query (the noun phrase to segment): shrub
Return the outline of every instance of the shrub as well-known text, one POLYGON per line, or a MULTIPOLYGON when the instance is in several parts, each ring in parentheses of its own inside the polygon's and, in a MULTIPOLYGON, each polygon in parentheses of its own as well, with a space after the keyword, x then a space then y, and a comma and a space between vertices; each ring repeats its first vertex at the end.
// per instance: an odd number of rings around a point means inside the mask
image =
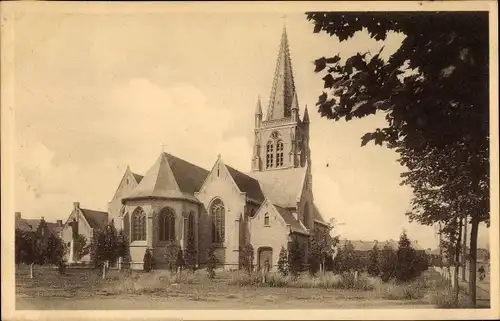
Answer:
POLYGON ((288 259, 289 259, 289 270, 291 274, 293 277, 297 277, 299 274, 303 269, 303 258, 304 254, 303 250, 298 241, 297 238, 293 238, 290 248, 288 259))
POLYGON ((396 253, 389 244, 385 244, 380 254, 379 262, 379 266, 380 276, 383 282, 388 282, 394 275, 394 269, 396 262, 396 253))
POLYGON ((240 261, 243 269, 250 275, 253 270, 254 252, 253 246, 250 244, 248 244, 240 248, 240 261))
POLYGON ((228 284, 232 285, 245 286, 257 286, 261 284, 262 283, 260 278, 259 277, 256 273, 239 273, 237 272, 233 274, 231 278, 228 282, 228 284))
MULTIPOLYGON (((164 257, 164 259, 168 269, 172 272, 175 271, 178 265, 177 264, 182 262, 178 262, 179 256, 179 251, 182 251, 181 250, 179 245, 175 243, 172 242, 167 245, 166 251, 164 257)), ((182 256, 182 252, 181 252, 181 256, 182 256)))
POLYGON ((448 289, 446 290, 439 291, 433 294, 432 300, 435 305, 439 308, 449 309, 452 308, 472 308, 469 300, 464 294, 460 293, 458 298, 458 302, 455 301, 455 295, 454 290, 448 289))
POLYGON ((197 251, 195 245, 195 240, 193 236, 189 236, 186 248, 184 252, 184 259, 185 265, 193 271, 195 270, 196 266, 196 261, 197 251))
POLYGON ((214 279, 215 277, 215 270, 217 262, 217 259, 215 255, 215 249, 214 247, 210 247, 208 251, 208 256, 207 265, 206 269, 207 269, 208 276, 210 279, 214 279))
POLYGON ((394 300, 408 300, 421 299, 425 293, 424 288, 421 283, 417 282, 413 282, 399 283, 393 280, 393 281, 381 284, 378 290, 380 296, 385 299, 394 300))
POLYGON ((421 274, 419 269, 418 269, 416 252, 411 245, 410 241, 405 232, 403 232, 400 237, 398 251, 397 249, 396 257, 397 257, 394 276, 399 281, 406 282, 414 279, 421 274))
POLYGON ((287 276, 289 272, 288 259, 288 253, 286 249, 282 246, 281 250, 280 251, 278 262, 278 269, 279 273, 283 276, 287 276))
POLYGON ((380 274, 379 263, 379 253, 378 244, 376 243, 373 247, 369 254, 369 260, 367 270, 369 275, 373 276, 377 276, 380 274))
POLYGON ((150 249, 146 249, 145 252, 143 259, 143 268, 144 272, 150 272, 152 268, 152 254, 150 249))

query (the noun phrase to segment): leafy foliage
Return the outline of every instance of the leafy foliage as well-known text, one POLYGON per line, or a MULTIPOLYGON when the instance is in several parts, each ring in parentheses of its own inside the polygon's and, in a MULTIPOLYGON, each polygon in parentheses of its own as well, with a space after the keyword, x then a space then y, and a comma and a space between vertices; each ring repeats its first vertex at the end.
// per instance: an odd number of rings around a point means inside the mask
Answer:
POLYGON ((282 246, 279 254, 279 258, 277 263, 278 265, 278 269, 279 273, 283 276, 287 276, 289 274, 288 257, 288 251, 282 246))
POLYGON ((254 253, 254 249, 252 245, 248 244, 240 248, 240 261, 243 268, 249 275, 253 271, 254 253))
POLYGON ((172 242, 167 245, 164 257, 167 268, 171 271, 175 271, 178 266, 179 252, 181 252, 182 254, 181 247, 176 243, 172 242))
POLYGON ((101 268, 106 262, 115 263, 120 255, 120 248, 117 230, 116 229, 113 224, 107 224, 103 229, 99 230, 94 230, 94 235, 91 241, 91 258, 93 262, 95 267, 101 268))
POLYGON ((304 251, 299 242, 297 238, 293 238, 291 243, 288 257, 289 261, 288 260, 289 270, 290 272, 293 277, 297 277, 299 274, 303 269, 304 261, 303 263, 304 251))
POLYGON ((208 251, 208 254, 207 267, 206 267, 208 275, 210 279, 214 279, 216 274, 215 275, 215 271, 216 265, 218 261, 215 255, 215 249, 214 247, 210 247, 208 251))
POLYGON ((383 282, 386 282, 393 278, 395 274, 395 269, 397 257, 395 252, 389 244, 385 244, 380 254, 379 263, 380 276, 383 282))
POLYGON ((415 249, 411 245, 411 243, 405 232, 403 232, 400 237, 398 249, 396 255, 397 256, 395 272, 395 278, 399 281, 406 282, 411 280, 415 278, 422 272, 418 270, 417 261, 417 257, 415 249))
POLYGON ((194 271, 196 266, 197 258, 197 249, 196 249, 194 237, 189 237, 187 241, 187 245, 185 250, 184 251, 184 257, 185 265, 190 268, 194 271))
POLYGON ((80 261, 84 256, 90 253, 90 249, 91 247, 86 238, 84 235, 78 233, 78 234, 75 235, 73 242, 75 259, 76 261, 80 261))
POLYGON ((367 270, 370 276, 377 276, 380 274, 379 263, 379 257, 380 253, 377 242, 375 244, 369 254, 369 260, 367 270))
POLYGON ((349 241, 344 244, 343 248, 340 248, 338 253, 334 261, 334 271, 338 273, 350 272, 359 271, 362 269, 362 264, 361 260, 355 251, 353 244, 349 241))
MULTIPOLYGON (((470 252, 471 260, 471 280, 475 280, 478 223, 483 222, 489 223, 489 107, 489 35, 488 14, 484 12, 445 13, 441 12, 409 13, 354 13, 312 12, 306 14, 308 19, 314 23, 314 33, 323 31, 343 41, 350 39, 358 32, 363 30, 376 40, 385 41, 391 32, 405 35, 400 47, 386 59, 382 55, 383 48, 375 54, 368 52, 358 53, 343 60, 338 54, 328 58, 323 57, 315 60, 315 72, 323 72, 324 90, 317 103, 321 115, 330 119, 348 121, 381 112, 385 114, 388 125, 384 128, 377 128, 361 137, 362 147, 371 141, 395 150, 400 156, 399 162, 407 169, 402 175, 402 183, 413 188, 412 210, 407 213, 408 218, 429 226, 441 221, 448 233, 456 226, 456 219, 466 214, 471 222, 470 252)), ((472 300, 475 305, 475 283, 471 282, 470 287, 472 300)))
MULTIPOLYGON (((59 266, 63 265, 64 256, 67 250, 66 246, 59 237, 51 233, 44 235, 40 235, 34 232, 15 229, 15 261, 17 264, 22 263, 32 266, 34 264, 41 265, 50 264, 54 264, 59 266)), ((60 269, 61 274, 64 269, 60 269)))

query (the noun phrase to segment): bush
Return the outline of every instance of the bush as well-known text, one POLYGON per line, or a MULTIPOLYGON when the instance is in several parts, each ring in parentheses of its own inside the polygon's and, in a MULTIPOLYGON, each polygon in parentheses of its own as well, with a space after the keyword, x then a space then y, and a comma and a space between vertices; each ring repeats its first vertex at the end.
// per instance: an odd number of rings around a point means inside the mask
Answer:
MULTIPOLYGON (((178 266, 178 264, 182 263, 179 259, 179 253, 181 250, 180 246, 177 244, 172 242, 167 245, 166 251, 164 257, 165 262, 168 268, 171 272, 175 271, 178 266)), ((180 252, 182 258, 182 251, 181 253, 180 252)))
POLYGON ((243 269, 249 274, 253 271, 254 251, 252 244, 248 244, 240 248, 240 261, 243 269))
POLYGON ((304 252, 297 239, 298 238, 293 238, 290 248, 288 259, 289 259, 289 270, 290 272, 293 277, 297 277, 299 274, 303 269, 303 262, 304 252))
POLYGON ((377 276, 380 274, 379 263, 379 251, 377 243, 373 246, 373 247, 369 254, 369 260, 367 270, 369 275, 373 276, 377 276))
POLYGON ((449 309, 454 308, 473 308, 468 299, 465 295, 461 293, 459 294, 458 303, 455 300, 455 296, 454 291, 450 290, 442 290, 444 291, 439 291, 433 295, 432 300, 435 305, 439 308, 449 309))
POLYGON ((235 272, 232 276, 230 280, 229 279, 228 284, 232 285, 245 286, 257 286, 261 284, 262 283, 260 278, 259 278, 258 274, 254 273, 243 273, 235 272))
POLYGON ((208 251, 208 258, 206 266, 207 271, 209 279, 214 279, 215 277, 215 270, 217 262, 218 261, 215 255, 215 249, 214 247, 210 247, 208 251))
POLYGON ((387 282, 394 277, 395 268, 396 262, 396 253, 389 244, 385 244, 380 254, 379 263, 379 267, 380 277, 383 282, 387 282))
POLYGON ((393 280, 386 283, 381 284, 378 290, 380 296, 385 299, 394 300, 411 300, 424 298, 423 297, 425 293, 424 288, 420 282, 416 282, 399 283, 393 280))
POLYGON ((401 282, 407 282, 414 279, 421 274, 417 262, 417 255, 415 249, 411 246, 411 242, 404 231, 401 235, 399 242, 399 246, 396 255, 397 259, 395 268, 394 275, 397 280, 401 282))
POLYGON ((278 262, 278 269, 279 273, 283 276, 287 276, 289 272, 288 259, 288 253, 286 249, 282 246, 281 250, 280 251, 278 262))

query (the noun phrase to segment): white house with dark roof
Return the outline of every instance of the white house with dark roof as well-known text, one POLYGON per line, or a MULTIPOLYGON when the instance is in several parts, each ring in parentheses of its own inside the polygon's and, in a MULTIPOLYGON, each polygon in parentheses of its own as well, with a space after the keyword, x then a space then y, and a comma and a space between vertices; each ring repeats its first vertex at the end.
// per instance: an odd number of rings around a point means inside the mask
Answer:
MULTIPOLYGON (((79 202, 73 202, 73 209, 67 220, 64 224, 60 233, 63 242, 68 246, 69 250, 67 254, 67 261, 70 263, 76 262, 76 258, 74 248, 74 239, 76 235, 81 234, 87 239, 87 243, 89 245, 94 234, 94 230, 100 230, 108 224, 108 213, 89 209, 81 208, 79 202)), ((81 262, 90 262, 90 255, 86 255, 78 260, 81 262)))
POLYGON ((258 100, 254 118, 254 143, 250 173, 244 173, 224 163, 220 155, 210 171, 167 153, 161 153, 154 164, 143 177, 127 169, 109 205, 109 214, 130 238, 131 267, 141 269, 146 248, 151 250, 157 266, 161 267, 168 244, 174 242, 186 249, 189 239, 194 240, 198 264, 203 265, 207 260, 208 249, 215 246, 219 264, 228 269, 238 268, 240 264, 239 249, 249 243, 255 250, 255 264, 259 267, 266 261, 276 267, 281 246, 287 248, 294 237, 303 244, 307 256, 307 236, 317 227, 328 226, 315 205, 312 189, 311 154, 309 146, 309 131, 310 125, 307 106, 301 116, 294 81, 286 31, 284 28, 269 102, 264 119, 260 99, 258 100))

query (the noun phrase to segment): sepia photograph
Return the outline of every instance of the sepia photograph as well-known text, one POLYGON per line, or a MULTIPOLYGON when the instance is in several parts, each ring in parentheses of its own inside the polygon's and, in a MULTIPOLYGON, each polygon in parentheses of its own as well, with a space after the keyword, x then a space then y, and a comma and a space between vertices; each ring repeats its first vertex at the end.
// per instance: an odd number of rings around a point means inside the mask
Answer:
POLYGON ((400 2, 349 2, 202 3, 2 2, 1 78, 2 242, 2 312, 6 320, 25 319, 173 318, 180 319, 394 319, 499 318, 498 86, 497 3, 492 1, 400 2))

